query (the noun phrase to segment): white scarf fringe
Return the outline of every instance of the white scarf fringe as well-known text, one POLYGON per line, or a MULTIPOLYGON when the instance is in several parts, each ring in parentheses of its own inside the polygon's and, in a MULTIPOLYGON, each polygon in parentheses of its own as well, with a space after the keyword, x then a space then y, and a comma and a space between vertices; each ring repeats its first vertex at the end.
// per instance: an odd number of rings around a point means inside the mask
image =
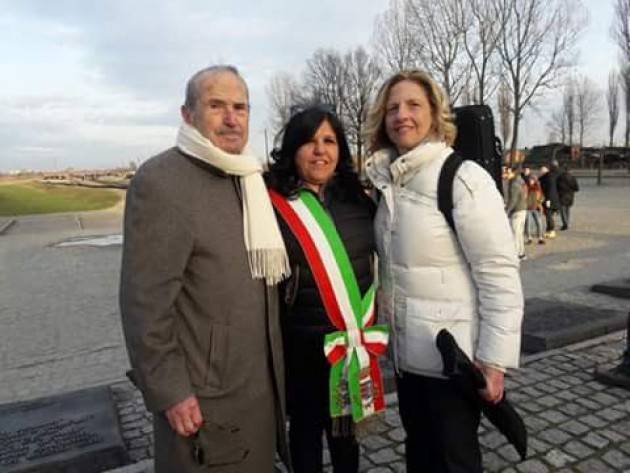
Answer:
POLYGON ((177 137, 177 147, 184 153, 214 166, 230 175, 239 176, 242 194, 244 237, 251 273, 254 279, 265 279, 268 286, 274 285, 290 275, 290 264, 269 196, 262 178, 262 165, 256 157, 246 154, 235 155, 222 151, 190 125, 182 122, 177 137))

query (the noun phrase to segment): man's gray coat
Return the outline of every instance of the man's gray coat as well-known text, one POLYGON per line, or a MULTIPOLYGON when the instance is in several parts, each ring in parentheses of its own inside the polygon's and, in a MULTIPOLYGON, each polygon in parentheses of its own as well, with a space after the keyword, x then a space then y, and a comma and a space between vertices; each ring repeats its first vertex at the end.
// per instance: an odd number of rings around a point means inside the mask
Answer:
POLYGON ((148 409, 155 414, 156 472, 229 471, 265 473, 271 472, 276 445, 285 454, 284 425, 284 376, 276 290, 251 277, 243 236, 243 219, 238 180, 173 148, 151 159, 141 166, 133 179, 127 194, 120 299, 123 326, 134 374, 148 409), (204 418, 207 437, 211 443, 204 453, 219 465, 211 470, 201 469, 192 462, 191 440, 177 435, 169 426, 162 411, 193 394, 198 397, 204 418))

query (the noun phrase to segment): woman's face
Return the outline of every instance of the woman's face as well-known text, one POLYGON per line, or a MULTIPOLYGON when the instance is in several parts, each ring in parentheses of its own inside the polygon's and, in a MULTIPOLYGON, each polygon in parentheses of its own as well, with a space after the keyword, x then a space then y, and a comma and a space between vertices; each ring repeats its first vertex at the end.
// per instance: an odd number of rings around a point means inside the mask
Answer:
POLYGON ((429 136, 432 130, 432 113, 431 106, 424 88, 415 82, 404 80, 391 87, 386 104, 385 126, 387 135, 400 154, 408 152, 429 136))
POLYGON ((317 192, 334 174, 339 158, 339 149, 336 135, 332 127, 329 122, 325 119, 310 140, 299 147, 296 154, 295 163, 298 175, 307 187, 317 192))

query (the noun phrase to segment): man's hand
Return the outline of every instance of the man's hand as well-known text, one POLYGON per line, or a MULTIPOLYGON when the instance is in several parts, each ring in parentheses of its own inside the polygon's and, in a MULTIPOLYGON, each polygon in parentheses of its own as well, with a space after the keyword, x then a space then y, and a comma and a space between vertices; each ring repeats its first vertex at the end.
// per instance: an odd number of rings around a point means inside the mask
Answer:
POLYGON ((171 427, 180 435, 187 437, 197 432, 203 422, 200 408, 196 396, 192 395, 184 400, 172 406, 165 411, 165 414, 171 427))
POLYGON ((486 365, 480 362, 474 362, 482 372, 486 380, 486 388, 479 391, 482 398, 487 401, 493 403, 497 403, 503 398, 504 390, 504 372, 497 368, 486 365))

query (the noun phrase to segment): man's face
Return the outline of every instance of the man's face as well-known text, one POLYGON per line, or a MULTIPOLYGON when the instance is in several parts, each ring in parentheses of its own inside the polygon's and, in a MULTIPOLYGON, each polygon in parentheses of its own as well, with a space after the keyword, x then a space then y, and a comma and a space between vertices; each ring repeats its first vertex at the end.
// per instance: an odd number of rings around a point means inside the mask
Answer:
POLYGON ((221 72, 210 74, 199 82, 197 102, 192 109, 182 106, 182 115, 186 123, 194 127, 217 147, 226 152, 234 154, 242 153, 248 139, 249 107, 246 87, 242 80, 231 72, 221 72))

